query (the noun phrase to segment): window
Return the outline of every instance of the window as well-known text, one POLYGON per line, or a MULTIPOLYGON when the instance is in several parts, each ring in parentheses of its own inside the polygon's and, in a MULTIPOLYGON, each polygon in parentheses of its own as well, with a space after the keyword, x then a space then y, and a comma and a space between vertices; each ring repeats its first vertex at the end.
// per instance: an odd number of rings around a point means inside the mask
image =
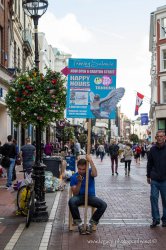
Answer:
POLYGON ((164 81, 163 84, 163 103, 166 103, 166 81, 164 81))
POLYGON ((17 59, 16 46, 16 42, 14 40, 14 66, 16 69, 17 65, 17 59))
POLYGON ((2 47, 3 41, 3 30, 1 26, 0 29, 0 63, 2 63, 3 53, 3 45, 2 47))
POLYGON ((20 49, 18 47, 18 69, 20 69, 20 49))
POLYGON ((158 130, 162 130, 165 131, 166 129, 166 119, 159 119, 158 122, 158 130))
POLYGON ((161 36, 160 34, 161 38, 165 38, 166 36, 166 17, 164 18, 162 18, 161 21, 161 36))
POLYGON ((18 16, 20 20, 20 0, 18 2, 18 16))
POLYGON ((166 70, 166 49, 162 50, 162 69, 165 70, 166 70))
POLYGON ((15 0, 15 4, 14 2, 15 6, 15 13, 17 13, 17 0, 15 0))

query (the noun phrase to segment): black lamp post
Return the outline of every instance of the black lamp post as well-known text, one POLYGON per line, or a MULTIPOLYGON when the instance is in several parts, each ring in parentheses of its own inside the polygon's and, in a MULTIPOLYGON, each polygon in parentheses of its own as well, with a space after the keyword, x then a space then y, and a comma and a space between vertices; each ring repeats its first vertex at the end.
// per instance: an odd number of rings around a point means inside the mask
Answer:
MULTIPOLYGON (((47 221, 48 219, 48 215, 47 208, 45 200, 44 182, 45 182, 44 170, 46 167, 45 165, 41 163, 41 129, 40 122, 36 127, 36 157, 35 164, 33 168, 33 175, 32 175, 35 180, 35 194, 36 198, 35 207, 36 207, 35 211, 36 211, 33 217, 33 221, 47 221)), ((38 42, 38 21, 41 16, 46 12, 48 5, 48 1, 46 0, 23 0, 22 6, 24 11, 26 15, 30 16, 33 20, 34 22, 35 42, 35 65, 37 72, 39 69, 39 63, 38 42)))

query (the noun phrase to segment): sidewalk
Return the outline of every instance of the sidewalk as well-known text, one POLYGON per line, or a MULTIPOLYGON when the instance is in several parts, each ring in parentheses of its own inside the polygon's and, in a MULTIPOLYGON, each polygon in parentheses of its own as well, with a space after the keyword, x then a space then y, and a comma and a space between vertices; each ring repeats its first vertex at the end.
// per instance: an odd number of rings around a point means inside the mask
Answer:
MULTIPOLYGON (((124 163, 119 164, 118 176, 111 176, 110 158, 106 156, 101 164, 99 159, 94 158, 98 171, 98 176, 96 179, 96 191, 97 195, 107 202, 108 207, 97 228, 97 231, 90 235, 80 236, 77 230, 69 233, 68 226, 68 189, 61 192, 51 193, 46 194, 46 199, 48 207, 49 219, 48 223, 31 223, 28 229, 24 228, 24 222, 25 218, 13 216, 14 206, 12 199, 14 200, 14 194, 7 193, 6 189, 4 195, 6 202, 10 204, 2 206, 2 199, 0 199, 0 217, 4 217, 0 224, 0 249, 29 250, 45 249, 52 250, 95 249, 153 249, 164 250, 166 241, 165 237, 166 233, 166 229, 160 226, 154 229, 150 229, 149 225, 151 221, 150 200, 150 188, 146 181, 146 160, 142 160, 140 166, 132 162, 130 178, 124 175, 124 163)), ((0 188, 0 196, 3 191, 0 188)), ((83 211, 81 213, 83 217, 83 211)))

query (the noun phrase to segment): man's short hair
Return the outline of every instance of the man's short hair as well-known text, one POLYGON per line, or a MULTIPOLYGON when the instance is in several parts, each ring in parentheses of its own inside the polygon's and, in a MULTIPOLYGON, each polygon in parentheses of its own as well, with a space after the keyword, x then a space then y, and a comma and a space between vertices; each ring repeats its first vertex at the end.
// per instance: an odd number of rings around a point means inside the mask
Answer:
POLYGON ((9 142, 12 141, 12 135, 8 135, 7 138, 7 139, 9 142))
POLYGON ((30 143, 31 141, 32 140, 28 137, 27 139, 26 137, 26 143, 30 143))
POLYGON ((163 133, 165 136, 165 131, 163 130, 159 130, 156 132, 156 136, 158 133, 163 133))
POLYGON ((80 166, 86 165, 87 161, 86 163, 86 159, 82 159, 84 158, 80 159, 79 159, 77 163, 77 167, 80 166))

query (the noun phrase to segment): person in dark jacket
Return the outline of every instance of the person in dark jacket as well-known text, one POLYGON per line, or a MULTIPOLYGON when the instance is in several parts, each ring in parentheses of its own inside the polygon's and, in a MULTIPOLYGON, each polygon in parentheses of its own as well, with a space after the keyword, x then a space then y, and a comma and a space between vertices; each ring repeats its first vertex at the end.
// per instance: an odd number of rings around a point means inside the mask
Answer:
POLYGON ((149 153, 147 165, 147 183, 151 185, 151 193, 150 197, 151 203, 152 219, 153 219, 152 223, 149 227, 153 228, 160 224, 160 219, 162 220, 162 226, 166 228, 166 152, 165 133, 162 131, 158 131, 156 134, 156 141, 157 139, 156 145, 151 148, 149 153), (163 216, 160 218, 159 207, 158 202, 159 198, 159 194, 160 192, 162 202, 163 212, 163 216))
POLYGON ((8 156, 10 159, 10 165, 8 169, 7 170, 7 179, 6 188, 10 188, 12 185, 13 169, 15 165, 15 161, 17 153, 16 151, 16 147, 12 140, 12 136, 10 135, 8 135, 7 138, 8 142, 3 145, 3 150, 2 148, 3 154, 3 155, 8 156))
POLYGON ((109 150, 111 161, 112 175, 114 175, 114 171, 118 176, 118 171, 117 173, 118 167, 118 161, 119 147, 114 140, 113 143, 109 146, 109 150), (115 164, 115 171, 114 168, 114 162, 115 164))

